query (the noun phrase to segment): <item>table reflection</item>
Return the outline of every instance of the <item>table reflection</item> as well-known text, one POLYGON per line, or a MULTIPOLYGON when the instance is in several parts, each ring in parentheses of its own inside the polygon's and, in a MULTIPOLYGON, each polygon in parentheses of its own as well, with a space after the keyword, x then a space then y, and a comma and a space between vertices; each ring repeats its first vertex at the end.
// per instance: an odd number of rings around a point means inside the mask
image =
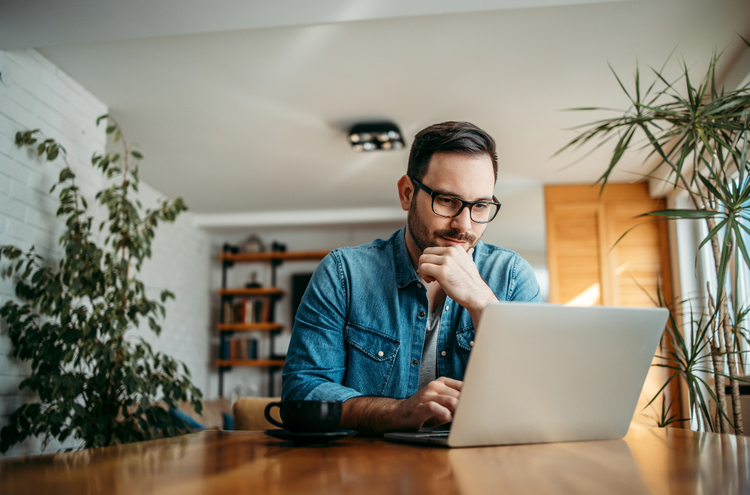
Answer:
POLYGON ((680 429, 631 429, 625 439, 630 446, 642 475, 649 488, 651 493, 708 494, 731 493, 750 494, 750 444, 748 438, 725 434, 698 434, 680 429))
POLYGON ((511 446, 498 448, 475 448, 450 450, 449 456, 461 494, 500 493, 563 493, 568 494, 636 493, 640 494, 649 493, 627 443, 621 439, 612 441, 582 442, 511 446))

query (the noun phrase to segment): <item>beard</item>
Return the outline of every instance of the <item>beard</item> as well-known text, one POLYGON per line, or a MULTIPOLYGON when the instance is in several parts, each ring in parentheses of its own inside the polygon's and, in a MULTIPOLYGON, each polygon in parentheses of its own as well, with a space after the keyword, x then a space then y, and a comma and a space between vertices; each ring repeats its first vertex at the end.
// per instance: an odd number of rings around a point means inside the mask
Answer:
POLYGON ((416 204, 416 194, 412 199, 410 209, 407 216, 407 225, 412 238, 418 248, 422 251, 429 247, 436 247, 440 246, 440 238, 446 238, 466 243, 466 250, 475 247, 480 238, 470 232, 461 232, 450 228, 437 230, 431 233, 419 214, 416 204))

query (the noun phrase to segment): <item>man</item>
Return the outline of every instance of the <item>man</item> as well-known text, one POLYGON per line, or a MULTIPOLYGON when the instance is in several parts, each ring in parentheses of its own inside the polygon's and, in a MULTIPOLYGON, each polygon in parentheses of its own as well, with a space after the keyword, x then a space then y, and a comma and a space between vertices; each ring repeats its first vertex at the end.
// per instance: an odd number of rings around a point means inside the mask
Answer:
POLYGON ((539 287, 530 266, 514 252, 479 242, 488 222, 494 218, 500 206, 492 192, 497 178, 497 160, 494 141, 486 132, 467 122, 446 122, 428 127, 416 135, 410 154, 407 172, 397 183, 401 207, 408 212, 407 225, 386 240, 379 239, 363 246, 335 249, 318 266, 298 310, 283 374, 282 399, 344 400, 340 427, 367 433, 418 429, 450 422, 460 396, 462 380, 481 314, 490 301, 504 300, 541 302, 539 287))

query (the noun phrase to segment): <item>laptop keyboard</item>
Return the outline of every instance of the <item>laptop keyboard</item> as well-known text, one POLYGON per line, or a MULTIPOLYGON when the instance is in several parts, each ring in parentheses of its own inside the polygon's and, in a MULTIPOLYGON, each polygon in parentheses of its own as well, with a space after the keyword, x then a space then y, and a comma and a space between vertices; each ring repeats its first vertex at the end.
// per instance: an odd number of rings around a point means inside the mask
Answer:
POLYGON ((426 432, 418 432, 411 434, 415 437, 422 438, 439 438, 443 437, 448 438, 450 431, 428 431, 426 432))

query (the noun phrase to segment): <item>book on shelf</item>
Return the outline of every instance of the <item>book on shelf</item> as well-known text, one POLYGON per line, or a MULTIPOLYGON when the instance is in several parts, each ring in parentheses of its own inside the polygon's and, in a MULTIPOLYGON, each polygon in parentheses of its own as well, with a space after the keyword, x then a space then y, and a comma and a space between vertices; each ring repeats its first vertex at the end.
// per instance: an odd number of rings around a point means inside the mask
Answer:
POLYGON ((240 343, 238 339, 231 339, 230 342, 230 351, 229 358, 232 359, 240 359, 239 353, 240 354, 239 348, 240 350, 240 343))
POLYGON ((261 310, 256 321, 264 323, 270 321, 270 313, 271 303, 270 299, 266 298, 262 301, 261 310))
POLYGON ((249 323, 256 323, 260 322, 260 317, 262 310, 263 299, 251 299, 250 302, 253 309, 253 317, 249 323))
POLYGON ((257 351, 258 347, 258 341, 253 338, 235 338, 229 340, 229 359, 246 360, 252 360, 257 359, 258 355, 257 351))
POLYGON ((246 324, 255 323, 257 311, 256 313, 255 309, 255 301, 246 299, 244 302, 244 309, 245 307, 244 316, 244 323, 246 324))
POLYGON ((233 311, 232 304, 228 301, 223 303, 222 314, 223 319, 223 323, 228 324, 233 323, 233 311))
POLYGON ((271 302, 268 298, 256 299, 248 298, 233 303, 227 302, 224 303, 224 318, 223 323, 228 324, 241 324, 266 323, 270 321, 271 302))
POLYGON ((251 300, 245 299, 234 303, 233 308, 233 321, 236 323, 240 323, 249 324, 255 322, 255 313, 254 302, 251 300))
POLYGON ((255 339, 246 339, 246 343, 245 350, 247 359, 258 359, 258 341, 255 339))

